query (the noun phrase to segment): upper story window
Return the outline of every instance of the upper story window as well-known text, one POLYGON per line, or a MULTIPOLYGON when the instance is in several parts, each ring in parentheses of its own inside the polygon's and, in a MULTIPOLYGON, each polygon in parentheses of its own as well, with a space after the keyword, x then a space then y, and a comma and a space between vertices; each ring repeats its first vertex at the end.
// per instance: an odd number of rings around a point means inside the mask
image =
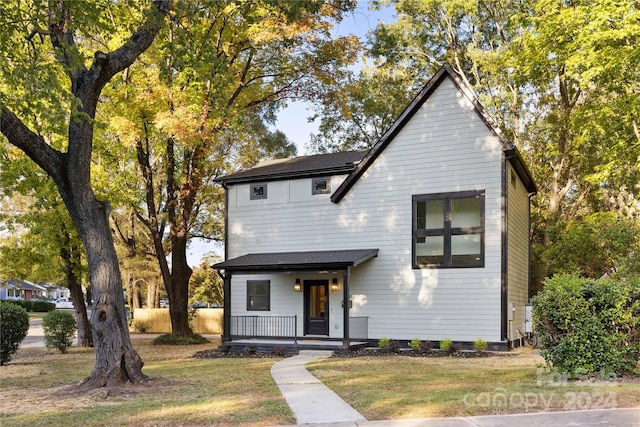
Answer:
POLYGON ((327 194, 331 192, 330 183, 330 178, 312 178, 312 195, 321 194, 327 194))
POLYGON ((413 196, 413 268, 421 268, 484 267, 484 191, 472 191, 470 192, 446 193, 413 196))
POLYGON ((250 200, 268 199, 267 198, 267 183, 257 183, 253 184, 250 184, 250 200))
POLYGON ((270 311, 270 280, 247 280, 247 311, 270 311))

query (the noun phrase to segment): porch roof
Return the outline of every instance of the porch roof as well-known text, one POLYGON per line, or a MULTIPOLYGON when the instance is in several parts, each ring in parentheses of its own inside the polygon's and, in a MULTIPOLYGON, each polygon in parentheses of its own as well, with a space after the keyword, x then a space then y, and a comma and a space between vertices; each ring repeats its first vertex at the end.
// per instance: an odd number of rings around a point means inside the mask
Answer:
POLYGON ((212 265, 214 269, 236 272, 264 272, 309 271, 340 270, 357 265, 378 255, 378 249, 357 249, 351 250, 310 251, 304 252, 258 253, 245 255, 212 265))

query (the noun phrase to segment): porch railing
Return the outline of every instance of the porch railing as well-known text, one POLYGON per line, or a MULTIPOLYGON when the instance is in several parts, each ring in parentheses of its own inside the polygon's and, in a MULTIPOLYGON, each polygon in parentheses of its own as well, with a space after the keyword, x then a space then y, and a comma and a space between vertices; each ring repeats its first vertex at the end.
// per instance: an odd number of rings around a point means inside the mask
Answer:
POLYGON ((282 339, 292 339, 297 343, 297 315, 291 316, 231 316, 230 323, 230 330, 232 338, 259 338, 282 339))
MULTIPOLYGON (((297 344, 297 315, 290 316, 230 316, 230 334, 232 338, 254 338, 281 339, 294 340, 297 344)), ((368 339, 368 316, 353 316, 349 318, 350 332, 350 339, 364 340, 368 339)))

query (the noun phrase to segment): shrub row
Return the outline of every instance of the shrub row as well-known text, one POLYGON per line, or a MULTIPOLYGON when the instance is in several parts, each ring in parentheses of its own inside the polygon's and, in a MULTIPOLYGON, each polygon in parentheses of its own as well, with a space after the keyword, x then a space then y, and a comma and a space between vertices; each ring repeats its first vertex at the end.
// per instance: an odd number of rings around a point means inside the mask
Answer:
POLYGON ((49 312, 55 310, 55 303, 46 301, 38 300, 28 300, 30 301, 22 300, 5 300, 4 302, 11 303, 24 308, 27 312, 49 312))
POLYGON ((612 280, 588 280, 576 276, 560 275, 547 280, 543 291, 532 300, 535 327, 540 337, 541 354, 546 361, 561 372, 575 378, 594 375, 603 375, 607 377, 631 374, 637 371, 640 358, 640 281, 617 282, 612 280))

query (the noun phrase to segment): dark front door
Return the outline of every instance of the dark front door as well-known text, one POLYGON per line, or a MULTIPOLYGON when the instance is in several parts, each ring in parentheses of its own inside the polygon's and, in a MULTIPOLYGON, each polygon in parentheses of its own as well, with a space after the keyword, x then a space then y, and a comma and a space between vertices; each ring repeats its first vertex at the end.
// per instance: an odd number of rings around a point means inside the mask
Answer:
POLYGON ((304 281, 305 317, 305 335, 328 335, 329 331, 329 315, 328 311, 329 307, 328 296, 328 280, 313 280, 311 281, 304 281))

